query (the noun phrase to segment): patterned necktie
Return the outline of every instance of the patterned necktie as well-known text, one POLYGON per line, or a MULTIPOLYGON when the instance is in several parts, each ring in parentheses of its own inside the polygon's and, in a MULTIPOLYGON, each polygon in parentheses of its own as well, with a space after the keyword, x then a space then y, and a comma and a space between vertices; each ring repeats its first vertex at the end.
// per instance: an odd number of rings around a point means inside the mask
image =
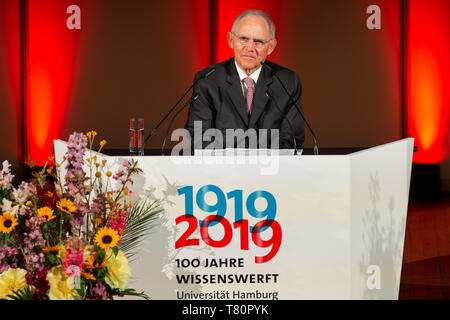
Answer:
POLYGON ((252 110, 252 102, 254 93, 253 84, 254 82, 252 78, 248 77, 247 77, 243 79, 247 87, 246 101, 247 105, 247 113, 250 114, 252 110))

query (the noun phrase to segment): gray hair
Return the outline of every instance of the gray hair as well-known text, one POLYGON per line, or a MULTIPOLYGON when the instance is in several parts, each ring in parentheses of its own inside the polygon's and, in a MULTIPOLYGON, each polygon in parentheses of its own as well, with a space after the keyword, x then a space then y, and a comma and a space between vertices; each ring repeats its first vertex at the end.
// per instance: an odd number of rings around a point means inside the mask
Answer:
POLYGON ((265 12, 261 10, 247 10, 238 15, 234 22, 232 26, 232 32, 235 32, 242 18, 252 15, 255 16, 259 16, 265 19, 269 25, 270 36, 271 40, 275 39, 275 25, 271 17, 265 12))

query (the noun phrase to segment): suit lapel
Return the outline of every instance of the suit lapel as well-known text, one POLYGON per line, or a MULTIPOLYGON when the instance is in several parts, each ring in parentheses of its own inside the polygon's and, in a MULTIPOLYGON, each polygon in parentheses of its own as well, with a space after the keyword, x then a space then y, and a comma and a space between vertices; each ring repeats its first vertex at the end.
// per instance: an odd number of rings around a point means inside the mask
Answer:
POLYGON ((262 113, 269 99, 266 94, 269 85, 272 83, 273 79, 270 70, 266 67, 263 66, 258 80, 256 86, 254 97, 252 105, 252 110, 249 123, 249 127, 252 128, 254 127, 262 113))
POLYGON ((227 69, 228 74, 227 77, 227 82, 231 85, 227 89, 227 93, 231 100, 237 112, 247 127, 249 123, 249 118, 246 109, 245 100, 243 95, 242 88, 238 74, 235 66, 234 59, 231 59, 227 69))

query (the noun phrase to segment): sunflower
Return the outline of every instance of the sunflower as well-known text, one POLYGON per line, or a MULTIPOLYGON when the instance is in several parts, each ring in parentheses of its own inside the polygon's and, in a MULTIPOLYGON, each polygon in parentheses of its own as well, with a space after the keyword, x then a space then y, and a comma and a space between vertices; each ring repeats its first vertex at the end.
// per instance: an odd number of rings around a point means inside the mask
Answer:
POLYGON ((68 214, 70 214, 76 211, 77 209, 73 202, 71 200, 64 198, 60 200, 57 205, 57 208, 64 212, 65 212, 68 214))
POLYGON ((119 235, 117 231, 109 227, 102 227, 97 233, 95 237, 95 241, 100 248, 105 249, 115 247, 120 239, 119 235))
POLYGON ((0 217, 0 232, 6 233, 10 233, 15 227, 17 224, 18 226, 17 218, 16 220, 15 216, 7 212, 6 212, 1 216, 0 217))
POLYGON ((46 206, 46 207, 41 208, 37 210, 37 216, 40 217, 44 217, 44 222, 47 222, 57 217, 54 215, 53 214, 54 211, 50 208, 46 206))
POLYGON ((94 252, 94 254, 91 254, 85 262, 85 265, 87 269, 92 269, 103 268, 106 264, 106 259, 102 259, 104 260, 100 263, 97 263, 97 256, 94 252))
POLYGON ((96 280, 95 276, 92 274, 88 272, 81 271, 80 273, 82 277, 83 276, 85 279, 90 280, 96 280))

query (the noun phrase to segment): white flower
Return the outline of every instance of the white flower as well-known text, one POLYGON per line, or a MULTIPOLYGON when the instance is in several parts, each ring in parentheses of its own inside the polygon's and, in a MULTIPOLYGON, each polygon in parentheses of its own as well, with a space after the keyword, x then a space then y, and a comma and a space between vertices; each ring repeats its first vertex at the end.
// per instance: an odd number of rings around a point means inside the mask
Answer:
POLYGON ((2 205, 1 208, 2 212, 10 212, 12 203, 11 201, 7 199, 3 199, 2 201, 2 205))
POLYGON ((15 216, 19 213, 20 205, 17 205, 13 206, 13 202, 7 199, 3 199, 2 202, 2 206, 1 204, 0 208, 2 212, 7 212, 15 216))
POLYGON ((3 174, 7 174, 11 172, 10 171, 11 164, 9 164, 8 160, 4 160, 6 161, 3 161, 2 165, 2 169, 1 173, 3 174))
POLYGON ((78 205, 78 204, 83 203, 84 203, 84 195, 83 195, 79 192, 77 192, 74 196, 74 203, 78 205))
POLYGON ((8 189, 12 187, 12 181, 14 177, 15 176, 10 173, 10 169, 11 165, 8 162, 6 159, 2 164, 2 169, 0 172, 0 187, 6 189, 8 189))
POLYGON ((34 185, 30 183, 22 182, 19 187, 19 188, 14 190, 13 192, 13 196, 16 201, 20 204, 25 204, 28 199, 35 193, 36 193, 36 189, 34 185))

